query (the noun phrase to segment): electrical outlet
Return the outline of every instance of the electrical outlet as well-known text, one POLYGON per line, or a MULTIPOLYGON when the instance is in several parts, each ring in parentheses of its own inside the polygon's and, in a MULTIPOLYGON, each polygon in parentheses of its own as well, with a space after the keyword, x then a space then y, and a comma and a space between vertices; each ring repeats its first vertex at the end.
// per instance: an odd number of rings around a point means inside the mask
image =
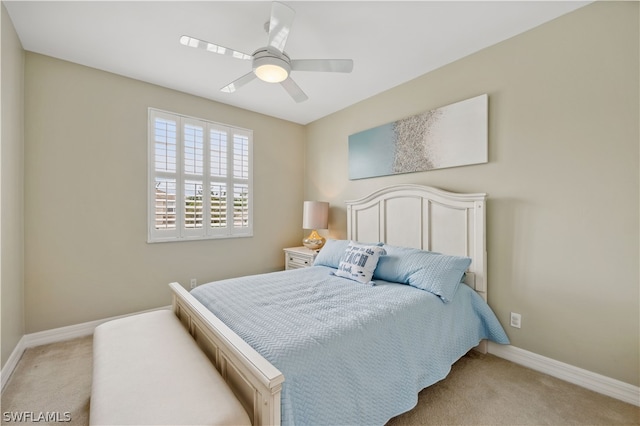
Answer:
POLYGON ((510 314, 510 325, 515 328, 521 328, 521 323, 522 321, 521 314, 512 312, 510 314))
POLYGON ((197 284, 197 280, 194 278, 193 277, 190 281, 190 288, 192 289, 196 288, 197 284))

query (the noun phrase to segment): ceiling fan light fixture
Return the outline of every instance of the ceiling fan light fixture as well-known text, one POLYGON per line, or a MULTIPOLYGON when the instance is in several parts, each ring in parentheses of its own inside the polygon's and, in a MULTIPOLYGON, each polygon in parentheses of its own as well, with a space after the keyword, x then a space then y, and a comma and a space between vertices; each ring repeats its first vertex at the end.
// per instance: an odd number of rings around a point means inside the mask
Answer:
POLYGON ((185 35, 180 38, 180 44, 243 60, 252 60, 252 70, 219 90, 230 94, 256 78, 262 81, 270 83, 279 83, 296 103, 304 102, 309 98, 290 76, 291 71, 312 71, 350 73, 353 68, 353 61, 349 59, 307 59, 292 61, 284 50, 295 14, 293 9, 282 3, 274 1, 271 8, 270 20, 265 23, 265 30, 268 34, 267 45, 258 49, 250 55, 209 42, 185 35))
POLYGON ((287 79, 291 69, 289 63, 282 59, 270 56, 260 57, 254 58, 253 66, 253 70, 255 74, 260 80, 271 83, 278 83, 287 79))

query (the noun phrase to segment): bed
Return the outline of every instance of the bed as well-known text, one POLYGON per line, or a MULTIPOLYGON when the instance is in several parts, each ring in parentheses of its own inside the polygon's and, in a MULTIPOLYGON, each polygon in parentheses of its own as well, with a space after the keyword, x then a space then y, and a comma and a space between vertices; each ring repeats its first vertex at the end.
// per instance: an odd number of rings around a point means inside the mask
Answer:
POLYGON ((400 185, 381 189, 363 198, 347 202, 347 239, 329 240, 312 267, 219 281, 201 286, 190 293, 177 283, 172 283, 174 311, 234 391, 247 411, 253 424, 383 424, 391 418, 414 407, 420 390, 446 377, 453 363, 472 348, 485 353, 487 338, 500 343, 509 343, 505 333, 487 304, 485 220, 485 194, 457 194, 419 185, 400 185), (370 276, 361 279, 348 276, 352 269, 345 263, 347 250, 352 254, 366 252, 377 261, 370 276), (439 265, 425 271, 422 264, 439 265))

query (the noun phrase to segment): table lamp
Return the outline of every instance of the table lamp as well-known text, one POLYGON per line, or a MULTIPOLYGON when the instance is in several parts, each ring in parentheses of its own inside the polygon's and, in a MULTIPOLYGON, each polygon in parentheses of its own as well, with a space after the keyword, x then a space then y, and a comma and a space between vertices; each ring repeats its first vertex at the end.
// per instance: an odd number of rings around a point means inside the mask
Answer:
POLYGON ((317 229, 328 229, 328 220, 329 202, 310 201, 305 201, 303 207, 303 229, 311 229, 312 231, 307 237, 303 239, 303 245, 312 250, 318 250, 322 248, 326 240, 317 233, 317 229))

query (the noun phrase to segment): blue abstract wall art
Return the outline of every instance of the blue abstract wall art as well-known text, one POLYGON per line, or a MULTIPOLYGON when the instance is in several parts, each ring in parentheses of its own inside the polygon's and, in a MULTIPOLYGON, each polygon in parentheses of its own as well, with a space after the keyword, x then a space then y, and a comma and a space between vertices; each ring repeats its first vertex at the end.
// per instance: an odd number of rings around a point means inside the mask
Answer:
POLYGON ((349 136, 349 179, 357 179, 454 167, 488 162, 488 95, 485 94, 357 133, 349 136))

